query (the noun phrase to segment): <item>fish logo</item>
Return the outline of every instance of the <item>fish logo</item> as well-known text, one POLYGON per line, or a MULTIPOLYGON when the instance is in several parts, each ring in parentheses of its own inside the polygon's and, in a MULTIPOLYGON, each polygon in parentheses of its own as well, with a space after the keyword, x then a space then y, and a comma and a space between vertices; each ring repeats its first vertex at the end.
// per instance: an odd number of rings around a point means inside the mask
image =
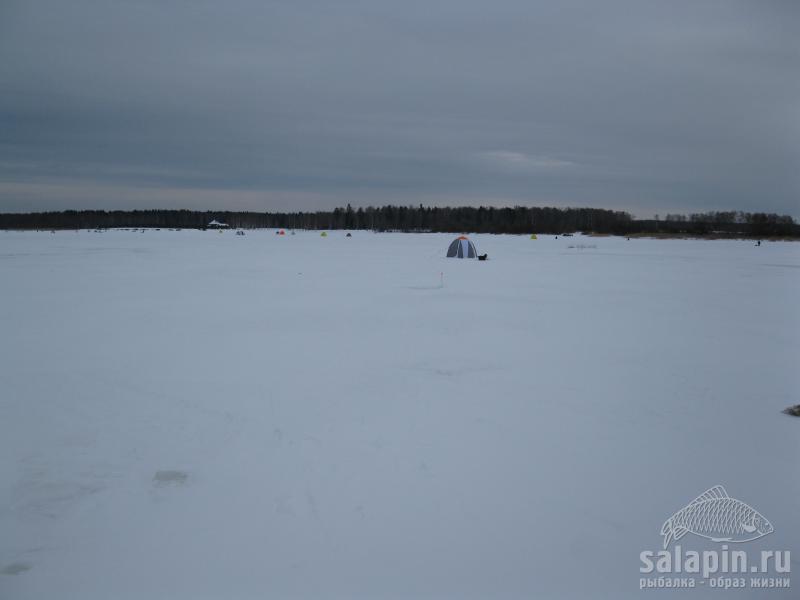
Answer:
POLYGON ((663 549, 667 549, 671 542, 679 540, 688 532, 718 542, 745 542, 760 538, 774 531, 773 527, 767 519, 752 507, 737 499, 730 497, 722 484, 709 489, 670 517, 662 526, 660 534, 664 536, 663 549))

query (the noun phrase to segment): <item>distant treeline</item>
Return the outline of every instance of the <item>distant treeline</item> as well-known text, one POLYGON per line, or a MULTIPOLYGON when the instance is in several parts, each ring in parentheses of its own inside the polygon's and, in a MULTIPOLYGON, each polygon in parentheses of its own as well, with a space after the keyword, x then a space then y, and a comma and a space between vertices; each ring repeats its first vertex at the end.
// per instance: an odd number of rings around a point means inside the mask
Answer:
POLYGON ((736 212, 712 212, 687 215, 666 215, 664 219, 636 220, 627 212, 588 208, 523 207, 504 208, 484 207, 431 207, 393 206, 354 208, 349 206, 329 211, 282 213, 170 210, 96 211, 74 211, 0 214, 0 229, 47 229, 166 228, 184 228, 205 229, 212 220, 222 221, 233 228, 347 229, 356 230, 503 233, 558 233, 584 232, 624 235, 647 234, 728 235, 800 237, 800 227, 791 217, 772 214, 736 212))

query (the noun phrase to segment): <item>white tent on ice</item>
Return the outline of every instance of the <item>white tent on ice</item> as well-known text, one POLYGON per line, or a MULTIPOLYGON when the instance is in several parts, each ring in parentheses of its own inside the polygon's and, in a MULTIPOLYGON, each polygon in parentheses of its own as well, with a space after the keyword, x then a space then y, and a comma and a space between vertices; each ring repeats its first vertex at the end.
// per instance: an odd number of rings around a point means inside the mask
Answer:
POLYGON ((468 258, 477 258, 477 251, 473 242, 468 239, 467 237, 462 235, 455 239, 450 245, 447 252, 447 257, 468 258))

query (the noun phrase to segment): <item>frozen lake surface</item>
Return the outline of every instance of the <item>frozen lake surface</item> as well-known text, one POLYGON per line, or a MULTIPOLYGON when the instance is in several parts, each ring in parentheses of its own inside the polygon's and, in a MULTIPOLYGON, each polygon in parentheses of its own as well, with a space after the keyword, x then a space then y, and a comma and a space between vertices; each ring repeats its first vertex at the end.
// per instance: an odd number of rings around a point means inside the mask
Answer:
MULTIPOLYGON (((565 598, 684 597, 687 591, 639 591, 640 551, 661 549, 663 521, 716 483, 766 516, 776 531, 741 548, 793 551, 792 570, 800 574, 800 420, 780 413, 800 400, 800 244, 572 237, 471 235, 487 262, 443 258, 452 235, 330 232, 277 236, 272 232, 161 231, 0 232, 0 599, 397 598, 565 598)), ((753 591, 697 589, 691 597, 754 597, 753 591)), ((714 546, 690 533, 680 541, 685 549, 714 546)), ((797 589, 759 592, 768 598, 796 598, 797 589)))

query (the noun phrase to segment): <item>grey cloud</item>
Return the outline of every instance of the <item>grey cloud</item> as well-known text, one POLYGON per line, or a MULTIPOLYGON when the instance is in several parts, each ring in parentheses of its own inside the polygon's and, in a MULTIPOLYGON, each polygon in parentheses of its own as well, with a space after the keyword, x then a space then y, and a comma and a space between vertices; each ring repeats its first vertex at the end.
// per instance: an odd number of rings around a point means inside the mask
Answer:
POLYGON ((744 209, 798 214, 799 119, 800 12, 793 2, 478 2, 467 0, 335 2, 150 2, 42 0, 5 5, 0 30, 0 210, 79 207, 137 208, 140 196, 155 204, 191 206, 192 193, 225 207, 269 210, 293 202, 298 210, 344 203, 541 203, 622 208, 644 216, 671 210, 744 209))

